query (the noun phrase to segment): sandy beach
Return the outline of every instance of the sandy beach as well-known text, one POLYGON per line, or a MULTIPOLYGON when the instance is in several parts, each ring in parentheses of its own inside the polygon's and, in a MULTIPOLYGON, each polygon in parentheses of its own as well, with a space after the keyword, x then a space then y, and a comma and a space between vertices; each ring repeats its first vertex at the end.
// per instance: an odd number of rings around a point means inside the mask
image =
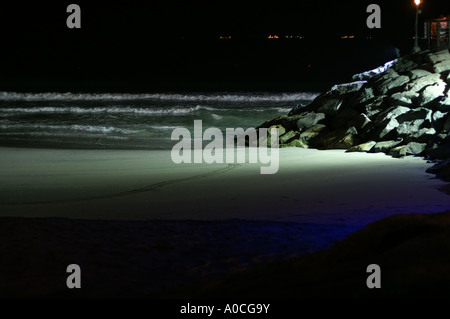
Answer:
POLYGON ((360 225, 397 213, 441 212, 449 208, 448 196, 436 190, 446 184, 425 171, 431 164, 420 158, 410 157, 395 159, 383 154, 347 153, 343 150, 280 149, 280 167, 278 173, 271 175, 261 175, 259 169, 262 164, 173 164, 169 151, 83 150, 65 150, 0 148, 0 177, 2 181, 0 196, 0 216, 19 217, 62 217, 84 219, 133 220, 223 220, 235 218, 253 220, 289 221, 301 223, 331 224, 339 222, 360 225))
POLYGON ((116 298, 153 297, 176 288, 219 277, 225 274, 241 271, 268 261, 289 259, 325 249, 371 222, 399 213, 424 213, 443 212, 450 208, 447 194, 437 189, 446 184, 424 171, 432 165, 420 158, 410 157, 395 159, 382 154, 346 153, 342 150, 280 149, 280 168, 275 175, 260 175, 260 164, 173 164, 168 151, 77 150, 1 148, 0 153, 0 217, 0 251, 3 257, 0 263, 2 297, 61 297, 116 298), (84 289, 75 293, 65 287, 65 267, 72 262, 82 266, 84 289))

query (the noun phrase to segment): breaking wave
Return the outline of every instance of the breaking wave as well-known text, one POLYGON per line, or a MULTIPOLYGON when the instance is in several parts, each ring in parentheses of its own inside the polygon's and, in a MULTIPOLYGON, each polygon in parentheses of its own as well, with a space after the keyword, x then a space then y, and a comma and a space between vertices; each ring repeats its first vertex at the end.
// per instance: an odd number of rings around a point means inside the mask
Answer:
POLYGON ((277 102, 308 101, 312 100, 319 94, 312 92, 290 93, 261 93, 257 94, 253 93, 210 93, 206 94, 202 93, 173 94, 167 93, 137 94, 101 93, 56 93, 52 92, 44 93, 29 93, 7 92, 0 92, 0 101, 134 101, 138 100, 161 101, 186 101, 193 102, 197 101, 234 102, 277 102))

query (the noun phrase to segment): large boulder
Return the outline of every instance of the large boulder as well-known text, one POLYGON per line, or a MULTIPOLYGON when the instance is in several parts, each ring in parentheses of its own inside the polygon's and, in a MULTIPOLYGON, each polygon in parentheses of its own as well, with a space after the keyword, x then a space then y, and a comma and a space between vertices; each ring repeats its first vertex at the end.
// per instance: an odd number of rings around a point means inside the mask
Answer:
POLYGON ((395 129, 400 125, 396 119, 395 118, 391 118, 385 120, 381 122, 376 123, 373 128, 369 133, 368 131, 368 136, 372 139, 377 141, 386 140, 397 136, 395 129))
POLYGON ((333 95, 337 96, 351 93, 359 91, 367 82, 368 81, 354 81, 356 82, 347 83, 336 85, 335 85, 327 92, 327 96, 333 95))
POLYGON ((360 113, 350 120, 348 123, 351 126, 353 126, 359 131, 367 126, 372 123, 371 119, 365 114, 364 113, 360 113))
POLYGON ((303 132, 300 135, 299 140, 300 140, 306 144, 315 145, 319 144, 318 143, 313 141, 320 135, 327 131, 327 127, 325 125, 321 124, 317 124, 307 129, 303 132))
POLYGON ((317 124, 324 119, 325 119, 325 114, 323 113, 308 112, 306 113, 301 114, 296 123, 299 130, 302 131, 313 126, 317 124))
POLYGON ((439 82, 441 78, 439 74, 432 74, 428 72, 426 72, 430 74, 429 75, 421 76, 410 82, 406 85, 405 90, 414 93, 416 93, 420 91, 427 86, 435 84, 439 82))
POLYGON ((399 145, 404 141, 402 140, 404 139, 400 138, 396 140, 392 140, 377 142, 371 150, 371 152, 376 153, 381 152, 386 153, 393 148, 399 145))
POLYGON ((394 157, 401 157, 409 155, 418 155, 422 153, 425 149, 426 147, 426 143, 423 143, 411 142, 405 145, 398 146, 390 150, 389 155, 390 155, 394 157))
POLYGON ((450 110, 450 89, 445 96, 441 98, 441 99, 438 104, 437 107, 440 111, 447 112, 449 112, 450 110))
POLYGON ((292 130, 290 131, 289 131, 280 136, 279 140, 280 142, 280 144, 285 144, 297 137, 298 137, 298 132, 292 130))
POLYGON ((397 121, 400 123, 407 122, 405 121, 424 120, 429 121, 431 124, 432 118, 432 111, 428 109, 423 107, 419 107, 411 110, 400 115, 396 117, 397 121))
POLYGON ((371 70, 367 71, 357 74, 352 77, 352 80, 356 81, 357 80, 368 80, 373 78, 390 70, 392 70, 392 67, 394 67, 398 61, 398 59, 396 59, 385 63, 384 65, 371 70))
POLYGON ((410 59, 399 59, 396 65, 395 64, 395 69, 399 74, 407 73, 419 65, 414 61, 410 59))
POLYGON ((359 107, 358 109, 363 113, 364 113, 371 118, 375 115, 379 113, 383 110, 388 106, 386 102, 387 100, 387 96, 385 95, 380 95, 382 96, 377 96, 374 100, 369 103, 359 107))
POLYGON ((369 142, 362 143, 349 148, 346 152, 367 152, 371 150, 376 144, 376 142, 374 141, 367 141, 369 142))
POLYGON ((421 93, 419 99, 419 105, 424 106, 434 101, 439 98, 444 97, 444 92, 446 88, 446 84, 442 81, 439 81, 432 85, 427 86, 421 93))
POLYGON ((442 131, 450 132, 450 117, 447 117, 447 118, 444 124, 442 129, 444 130, 442 131))
POLYGON ((442 112, 438 110, 434 112, 432 116, 432 125, 439 133, 443 128, 444 124, 446 120, 449 116, 449 112, 442 112))
POLYGON ((336 114, 342 105, 344 101, 343 99, 333 98, 325 98, 318 106, 318 112, 323 113, 327 115, 331 115, 336 114))
MULTIPOLYGON (((405 141, 409 142, 413 141, 421 143, 426 143, 432 140, 436 134, 436 130, 433 128, 422 128, 406 136, 405 141)), ((398 127, 397 130, 399 129, 398 127)))
POLYGON ((351 105, 354 105, 363 104, 372 100, 375 98, 374 92, 372 87, 366 87, 368 88, 364 88, 356 93, 349 101, 351 105))
POLYGON ((359 143, 358 138, 358 133, 355 127, 351 127, 346 130, 337 130, 329 132, 325 137, 323 143, 325 148, 330 149, 347 149, 359 143))
POLYGON ((383 94, 393 93, 396 91, 400 91, 403 87, 405 85, 410 81, 409 77, 405 75, 402 75, 397 77, 389 78, 381 83, 376 87, 376 91, 380 94, 385 95, 383 94))
POLYGON ((421 119, 416 119, 418 120, 408 121, 404 122, 398 125, 395 130, 396 130, 398 136, 400 136, 404 137, 412 135, 418 133, 423 126, 424 126, 425 120, 421 119))
POLYGON ((407 107, 403 106, 394 106, 396 107, 391 107, 387 109, 380 113, 377 117, 377 121, 381 121, 381 122, 394 118, 394 119, 405 113, 409 112, 411 109, 407 107))
POLYGON ((426 57, 426 61, 432 64, 436 64, 445 60, 450 60, 450 54, 447 48, 444 50, 433 53, 428 54, 426 57))
POLYGON ((442 73, 450 70, 450 60, 446 60, 441 62, 440 62, 434 65, 433 67, 433 71, 437 73, 442 73))
POLYGON ((411 80, 416 80, 416 79, 431 75, 431 74, 433 74, 428 71, 421 69, 414 69, 409 72, 409 77, 410 75, 411 80))
POLYGON ((411 91, 402 91, 404 92, 399 92, 395 93, 388 98, 390 105, 395 105, 406 106, 410 107, 417 103, 418 97, 419 99, 419 95, 417 92, 411 91))

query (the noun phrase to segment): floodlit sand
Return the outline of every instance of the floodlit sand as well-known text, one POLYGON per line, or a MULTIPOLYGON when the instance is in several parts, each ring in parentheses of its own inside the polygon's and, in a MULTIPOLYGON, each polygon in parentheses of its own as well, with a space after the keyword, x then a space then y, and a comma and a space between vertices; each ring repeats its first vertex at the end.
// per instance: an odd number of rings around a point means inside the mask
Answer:
POLYGON ((426 173, 425 169, 433 165, 420 158, 411 157, 395 159, 382 154, 346 153, 342 150, 280 149, 280 166, 278 172, 272 175, 260 175, 261 163, 232 165, 222 164, 174 164, 171 160, 170 151, 78 150, 0 148, 0 216, 23 217, 63 217, 89 219, 156 220, 221 220, 233 218, 327 224, 340 223, 362 225, 396 213, 429 212, 441 212, 450 208, 448 195, 438 191, 445 183, 426 173))
POLYGON ((178 289, 245 270, 270 261, 287 260, 329 248, 335 243, 371 222, 393 214, 421 212, 428 213, 447 211, 450 207, 447 193, 437 191, 445 183, 424 172, 431 165, 419 158, 394 159, 382 154, 345 153, 341 150, 280 149, 280 169, 275 175, 260 175, 260 164, 188 164, 176 165, 172 163, 169 151, 67 150, 0 148, 0 222, 0 298, 33 297, 70 298, 74 297, 97 298, 155 298, 178 289), (81 266, 82 272, 82 289, 72 290, 66 288, 66 267, 73 262, 81 266))

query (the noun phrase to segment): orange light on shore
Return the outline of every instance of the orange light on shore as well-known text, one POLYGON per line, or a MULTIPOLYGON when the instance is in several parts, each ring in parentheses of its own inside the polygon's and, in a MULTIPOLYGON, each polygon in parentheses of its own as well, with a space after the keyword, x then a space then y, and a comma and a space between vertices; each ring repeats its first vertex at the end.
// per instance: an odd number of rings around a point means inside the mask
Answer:
POLYGON ((421 0, 414 0, 415 3, 418 7, 421 3, 421 0))

